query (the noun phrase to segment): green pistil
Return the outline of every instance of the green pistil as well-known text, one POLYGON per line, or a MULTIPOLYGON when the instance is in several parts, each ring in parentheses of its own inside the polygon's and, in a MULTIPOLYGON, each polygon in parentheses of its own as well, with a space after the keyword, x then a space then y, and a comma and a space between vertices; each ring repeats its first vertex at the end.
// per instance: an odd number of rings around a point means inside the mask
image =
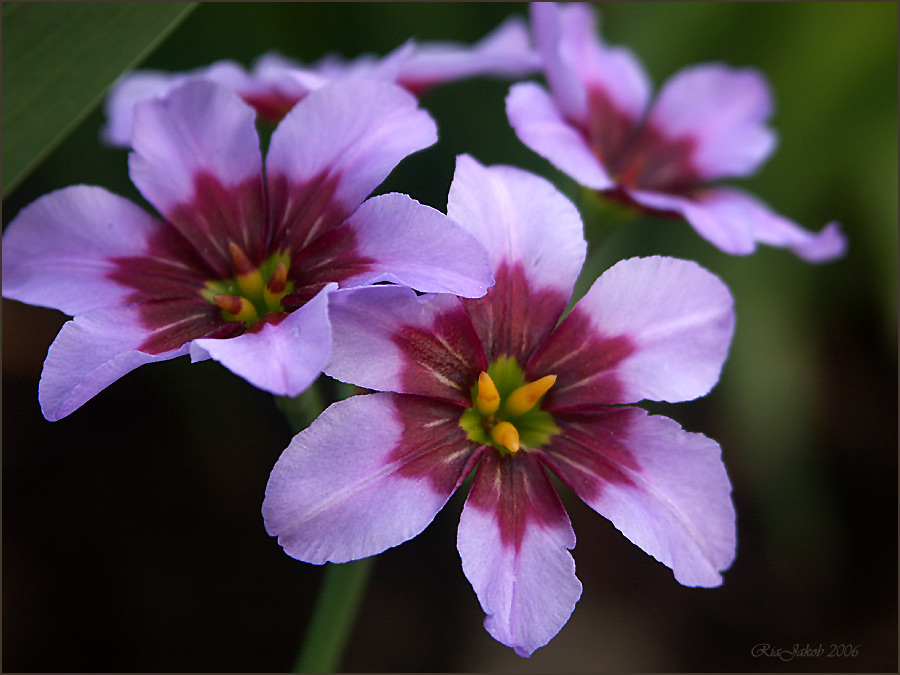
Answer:
POLYGON ((491 445, 504 454, 511 454, 510 449, 493 438, 491 433, 501 422, 507 422, 513 425, 518 433, 520 448, 538 448, 546 444, 550 437, 559 432, 550 413, 541 410, 539 403, 527 411, 516 414, 510 411, 507 405, 511 394, 527 384, 522 370, 514 358, 501 357, 489 366, 486 372, 500 397, 500 403, 496 411, 487 414, 480 409, 478 404, 479 384, 474 384, 471 389, 472 407, 466 409, 460 420, 460 425, 467 433, 469 440, 480 445, 491 445))
POLYGON ((257 268, 252 266, 241 250, 232 244, 232 257, 236 273, 231 279, 208 281, 200 292, 203 298, 220 308, 223 318, 227 321, 241 321, 249 328, 261 318, 273 313, 283 312, 282 299, 293 290, 293 282, 286 279, 290 264, 290 260, 286 253, 277 253, 271 256, 257 268))

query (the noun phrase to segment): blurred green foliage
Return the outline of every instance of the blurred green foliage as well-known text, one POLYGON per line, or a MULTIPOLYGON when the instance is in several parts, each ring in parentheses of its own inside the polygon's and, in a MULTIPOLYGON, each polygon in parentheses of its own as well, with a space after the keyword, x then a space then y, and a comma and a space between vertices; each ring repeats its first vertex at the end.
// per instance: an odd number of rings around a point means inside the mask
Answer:
MULTIPOLYGON (((898 12, 896 3, 601 3, 601 33, 608 43, 628 46, 644 64, 657 88, 680 68, 709 59, 758 68, 768 76, 777 102, 772 124, 780 136, 777 150, 756 176, 739 183, 790 218, 815 231, 831 220, 840 220, 851 242, 848 256, 838 262, 814 267, 784 251, 763 247, 751 257, 729 257, 710 246, 683 223, 652 221, 598 227, 577 293, 584 293, 599 273, 623 257, 663 254, 693 259, 724 278, 736 299, 737 330, 719 386, 706 398, 691 404, 652 407, 719 441, 734 484, 739 522, 739 556, 716 600, 695 599, 687 589, 671 590, 675 610, 660 613, 659 599, 635 590, 624 607, 647 607, 636 623, 649 633, 667 617, 673 627, 690 606, 734 641, 724 646, 641 644, 623 661, 588 662, 591 669, 747 670, 764 666, 748 658, 751 639, 763 640, 764 630, 808 641, 867 639, 868 659, 881 652, 894 663, 857 660, 839 667, 896 670, 896 543, 898 248, 898 12), (876 627, 851 619, 869 615, 888 618, 876 627), (762 598, 770 592, 788 607, 779 610, 762 598), (855 589, 863 576, 882 585, 855 589), (874 600, 894 606, 872 610, 874 600), (878 653, 876 635, 888 646, 878 653)), ((259 54, 274 50, 307 63, 333 51, 351 57, 367 51, 383 55, 408 39, 474 42, 512 13, 527 15, 527 6, 517 3, 202 3, 141 65, 180 71, 230 57, 248 66, 259 54)), ((579 187, 517 141, 507 122, 503 104, 508 82, 481 79, 445 85, 421 98, 438 123, 440 143, 405 160, 379 190, 398 190, 443 209, 457 154, 469 153, 482 162, 513 164, 548 177, 578 203, 579 187)), ((143 203, 127 176, 126 153, 99 145, 102 112, 95 108, 4 202, 4 225, 24 205, 48 191, 76 183, 98 184, 143 203)), ((225 394, 219 383, 196 401, 209 370, 174 363, 141 381, 175 393, 197 419, 187 434, 190 454, 203 434, 203 420, 218 419, 218 395, 250 396, 238 383, 225 394), (172 380, 171 374, 198 379, 191 384, 172 380)), ((566 662, 566 631, 573 636, 594 617, 590 603, 613 592, 582 576, 586 595, 563 634, 529 661, 535 668, 560 669, 566 662)), ((412 669, 506 670, 525 666, 485 637, 486 660, 462 663, 447 654, 409 661, 412 669)), ((597 518, 581 529, 575 556, 581 577, 583 560, 601 561, 619 554, 605 529, 601 553, 590 559, 597 518)), ((379 662, 377 648, 349 663, 359 668, 401 669, 407 663, 395 646, 379 662)), ((61 661, 41 660, 34 652, 16 662, 16 669, 59 669, 61 661)), ((480 620, 474 595, 463 597, 465 617, 480 636, 480 620)), ((112 400, 102 394, 77 416, 104 415, 112 400)), ((4 324, 4 340, 33 340, 26 327, 4 324)), ((3 94, 8 106, 17 85, 8 79, 5 42, 3 94)), ((175 656, 171 662, 148 661, 147 669, 190 668, 175 656)), ((231 663, 200 661, 198 669, 227 669, 231 663)), ((45 93, 44 105, 55 106, 63 90, 45 93)), ((34 388, 39 372, 16 374, 34 388)), ((22 517, 30 506, 25 502, 12 512, 22 517)), ((236 458, 253 448, 231 448, 236 458)), ((4 107, 4 161, 8 142, 4 107)), ((283 556, 274 545, 265 556, 283 556)), ((236 667, 257 669, 257 660, 236 667)), ((113 661, 112 669, 136 664, 113 661)))

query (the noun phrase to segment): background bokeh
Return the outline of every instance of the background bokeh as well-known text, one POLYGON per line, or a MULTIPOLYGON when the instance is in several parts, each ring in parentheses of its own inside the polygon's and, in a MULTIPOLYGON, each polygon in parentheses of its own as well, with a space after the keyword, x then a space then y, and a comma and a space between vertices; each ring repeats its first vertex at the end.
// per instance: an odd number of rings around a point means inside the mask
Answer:
MULTIPOLYGON (((738 518, 738 556, 720 589, 681 588, 672 575, 570 494, 563 495, 579 541, 573 553, 584 593, 568 624, 551 643, 526 661, 490 638, 481 626, 483 615, 459 564, 454 535, 464 494, 457 494, 422 536, 379 556, 344 663, 348 671, 895 671, 897 666, 897 298, 898 59, 897 3, 613 3, 599 5, 604 39, 630 47, 643 62, 657 87, 682 66, 709 60, 759 68, 768 75, 777 98, 778 151, 759 173, 741 184, 811 230, 840 219, 850 239, 849 255, 833 264, 813 267, 780 250, 765 248, 749 258, 726 257, 677 221, 591 227, 592 249, 580 292, 604 269, 623 256, 663 254, 694 259, 723 278, 735 296, 739 322, 719 387, 698 402, 651 407, 720 442, 733 485, 738 518), (783 649, 823 645, 826 655, 785 660, 751 655, 761 642, 783 649), (852 645, 857 656, 827 658, 832 645, 852 645)), ((135 370, 65 420, 50 424, 40 416, 36 388, 46 350, 66 318, 57 312, 3 300, 3 670, 14 671, 278 671, 291 668, 323 571, 291 559, 265 533, 259 511, 268 472, 292 435, 271 399, 211 361, 193 365, 185 358, 135 370)), ((200 5, 147 59, 144 66, 182 71, 228 57, 246 64, 270 49, 309 63, 329 52, 384 54, 408 39, 476 41, 510 14, 528 12, 520 3, 216 3, 200 5)), ((468 152, 484 163, 509 163, 541 173, 577 200, 577 186, 519 143, 506 121, 503 103, 509 82, 481 79, 445 85, 421 99, 439 123, 440 143, 405 160, 383 185, 443 210, 456 154, 468 152)), ((24 204, 51 190, 75 183, 97 184, 144 203, 127 178, 126 153, 99 145, 100 110, 91 114, 3 203, 4 226, 24 204)))

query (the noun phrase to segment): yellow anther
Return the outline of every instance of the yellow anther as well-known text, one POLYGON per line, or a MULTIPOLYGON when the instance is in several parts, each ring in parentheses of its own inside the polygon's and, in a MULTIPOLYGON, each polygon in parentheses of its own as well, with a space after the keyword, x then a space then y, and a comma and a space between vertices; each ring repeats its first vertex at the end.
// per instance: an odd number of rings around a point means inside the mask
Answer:
POLYGON ((234 241, 229 241, 229 251, 236 274, 237 285, 241 292, 246 296, 258 298, 263 289, 264 284, 262 276, 259 270, 250 260, 242 249, 234 241))
POLYGON ((281 300, 285 296, 287 288, 287 267, 283 262, 279 262, 273 272, 263 291, 264 300, 266 307, 269 311, 281 311, 281 300))
POLYGON ((213 300, 217 306, 232 316, 234 321, 250 322, 254 321, 258 318, 258 314, 252 303, 244 297, 224 294, 214 296, 213 300))
POLYGON ((499 393, 493 381, 487 372, 481 372, 478 381, 478 391, 475 403, 478 410, 485 415, 490 415, 498 410, 500 403, 500 398, 499 393))
POLYGON ((512 392, 507 399, 504 406, 504 412, 515 416, 523 414, 527 412, 533 408, 541 397, 553 386, 557 378, 555 375, 549 375, 527 384, 523 385, 512 392))
POLYGON ((495 425, 491 431, 491 437, 494 442, 506 448, 511 452, 515 452, 519 450, 520 442, 518 431, 510 422, 502 421, 495 425))

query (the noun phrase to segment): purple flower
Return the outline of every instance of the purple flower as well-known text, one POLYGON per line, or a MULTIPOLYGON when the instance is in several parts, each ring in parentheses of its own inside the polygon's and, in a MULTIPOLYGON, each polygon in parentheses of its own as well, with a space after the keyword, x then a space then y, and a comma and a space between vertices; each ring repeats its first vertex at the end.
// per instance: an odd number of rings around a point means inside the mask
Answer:
POLYGON ((712 186, 712 180, 751 175, 774 149, 776 134, 764 124, 772 113, 772 97, 764 77, 753 69, 735 69, 717 63, 696 65, 673 75, 650 105, 650 81, 637 60, 627 49, 606 47, 599 39, 593 11, 585 4, 532 3, 531 12, 533 33, 550 91, 534 83, 514 84, 507 99, 507 115, 520 140, 582 185, 657 214, 684 218, 700 235, 725 252, 740 255, 752 253, 758 243, 787 248, 809 262, 825 262, 845 254, 846 240, 837 223, 831 223, 815 235, 776 213, 754 196, 732 187, 712 186))
POLYGON ((337 288, 390 280, 426 291, 450 292, 480 297, 492 282, 486 255, 476 240, 444 215, 399 193, 365 199, 403 157, 436 142, 435 123, 410 94, 392 84, 346 81, 317 90, 297 105, 273 133, 264 169, 252 109, 229 90, 209 82, 189 82, 164 97, 136 107, 133 151, 129 157, 131 179, 162 219, 99 187, 75 186, 47 194, 21 211, 3 234, 3 297, 59 309, 76 317, 65 324, 48 352, 38 394, 45 417, 54 421, 72 412, 121 376, 143 364, 190 354, 193 362, 211 357, 259 388, 281 395, 297 395, 313 381, 329 358, 331 341, 328 295, 337 288))
POLYGON ((338 401, 295 438, 272 470, 263 507, 266 526, 290 556, 312 563, 343 562, 375 554, 420 534, 472 470, 476 470, 459 525, 458 546, 464 570, 486 614, 485 627, 492 636, 525 657, 548 642, 567 621, 582 591, 569 552, 576 538, 549 475, 555 475, 638 546, 669 567, 679 582, 691 586, 716 586, 735 555, 735 516, 719 445, 700 434, 684 432, 675 421, 624 405, 641 400, 684 401, 706 394, 718 380, 735 324, 731 296, 721 281, 692 262, 659 257, 625 260, 605 272, 557 328, 583 263, 586 248, 577 211, 548 181, 509 166, 485 167, 461 155, 449 196, 448 214, 487 247, 497 282, 481 300, 434 294, 418 297, 409 289, 374 287, 335 292, 332 316, 336 337, 328 375, 380 392, 338 401))
POLYGON ((130 147, 134 106, 139 102, 162 96, 184 82, 192 80, 209 80, 230 88, 256 109, 261 118, 276 124, 298 102, 311 92, 336 80, 350 77, 391 81, 418 95, 436 85, 475 76, 519 77, 532 74, 539 68, 540 59, 532 47, 525 22, 519 17, 511 17, 473 46, 449 42, 406 43, 385 57, 365 54, 349 61, 330 54, 309 67, 272 53, 260 57, 249 72, 233 61, 221 61, 189 72, 175 73, 140 69, 119 79, 113 86, 105 104, 107 123, 102 132, 103 139, 111 145, 130 147))

